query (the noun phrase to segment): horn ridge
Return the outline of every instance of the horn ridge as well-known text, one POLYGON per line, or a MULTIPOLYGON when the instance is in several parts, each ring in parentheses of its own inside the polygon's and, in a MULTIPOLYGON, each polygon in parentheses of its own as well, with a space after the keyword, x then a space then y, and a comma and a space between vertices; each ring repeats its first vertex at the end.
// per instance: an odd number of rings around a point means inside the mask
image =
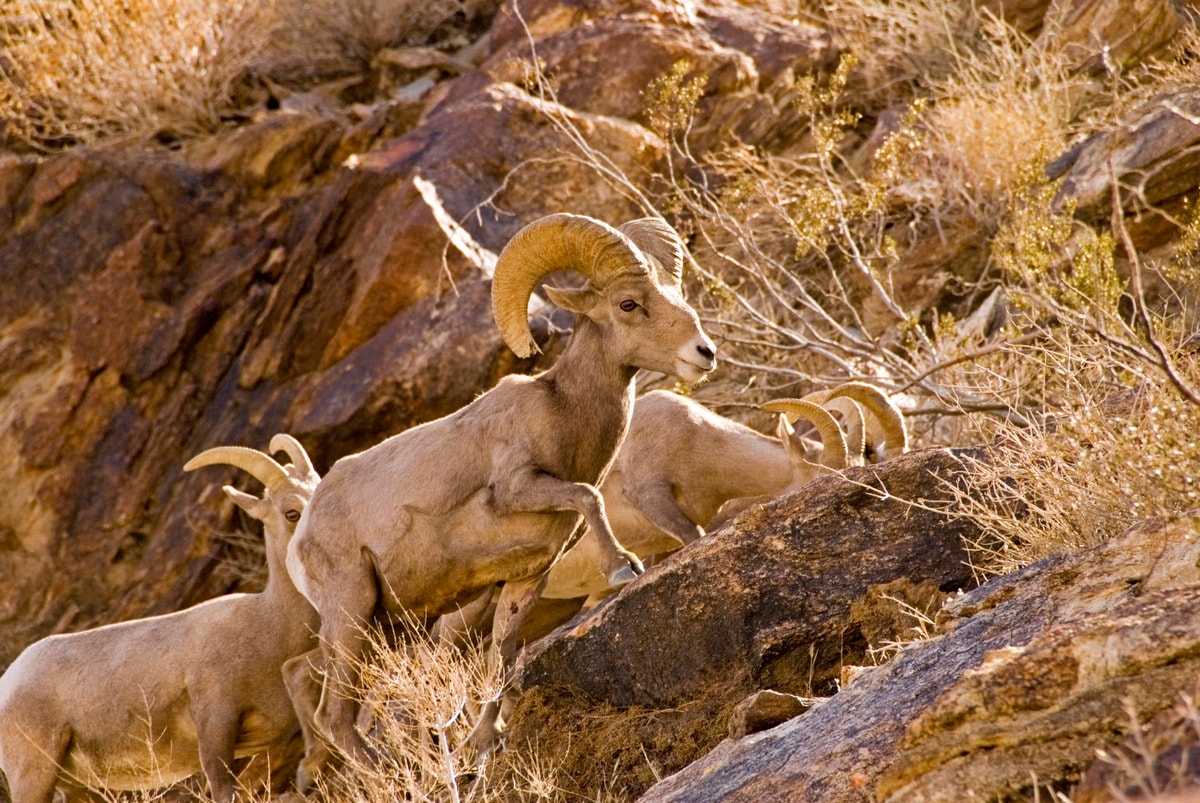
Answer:
POLYGON ((660 217, 646 217, 626 222, 618 227, 644 253, 656 260, 666 274, 663 278, 678 284, 682 279, 683 266, 685 252, 683 242, 676 230, 660 217))
POLYGON ((538 282, 548 274, 560 270, 575 270, 585 275, 595 288, 600 289, 619 276, 631 273, 648 273, 650 269, 646 258, 625 234, 601 221, 582 215, 559 213, 541 218, 529 224, 514 235, 498 257, 493 278, 492 298, 494 315, 505 341, 520 358, 529 357, 539 351, 530 331, 528 320, 528 302, 538 282))
POLYGON ((190 459, 184 466, 184 471, 192 471, 201 467, 215 465, 230 465, 243 470, 250 474, 267 488, 271 488, 288 479, 284 469, 271 457, 259 451, 245 447, 235 446, 222 446, 208 449, 190 459))

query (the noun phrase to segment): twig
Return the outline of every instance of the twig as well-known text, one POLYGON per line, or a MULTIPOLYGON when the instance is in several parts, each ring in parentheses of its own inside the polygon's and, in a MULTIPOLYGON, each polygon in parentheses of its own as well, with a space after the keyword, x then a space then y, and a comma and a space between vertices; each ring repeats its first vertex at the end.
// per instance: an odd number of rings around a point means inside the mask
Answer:
POLYGON ((1114 232, 1118 233, 1130 264, 1131 284, 1131 292, 1136 317, 1141 326, 1143 335, 1158 358, 1150 361, 1161 369, 1173 386, 1190 402, 1194 405, 1200 406, 1200 392, 1190 386, 1177 372, 1170 356, 1155 335, 1153 323, 1146 308, 1142 283, 1140 258, 1126 226, 1113 164, 1110 156, 1108 163, 1110 183, 1112 190, 1112 209, 1111 226, 1114 232))

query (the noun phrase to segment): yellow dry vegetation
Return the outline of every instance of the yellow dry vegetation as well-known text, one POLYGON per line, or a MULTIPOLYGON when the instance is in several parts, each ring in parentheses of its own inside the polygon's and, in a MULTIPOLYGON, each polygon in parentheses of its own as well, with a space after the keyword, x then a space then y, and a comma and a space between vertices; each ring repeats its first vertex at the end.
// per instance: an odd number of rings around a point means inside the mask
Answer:
MULTIPOLYGON (((902 403, 919 445, 991 443, 975 487, 952 512, 975 518, 988 532, 973 548, 981 577, 1009 571, 1046 555, 1093 544, 1148 516, 1167 516, 1200 504, 1200 355, 1198 302, 1200 219, 1193 208, 1156 211, 1175 226, 1177 238, 1152 248, 1134 246, 1129 213, 1119 202, 1098 219, 1081 219, 1046 172, 1046 163, 1092 135, 1118 130, 1130 112, 1167 93, 1200 85, 1200 34, 1189 22, 1152 58, 1090 72, 1052 38, 1024 34, 958 0, 775 0, 774 11, 828 24, 843 57, 825 75, 798 75, 771 90, 781 129, 796 133, 763 147, 726 140, 698 155, 689 147, 703 93, 682 63, 646 88, 644 123, 672 144, 670 169, 655 187, 628 187, 678 224, 690 239, 692 296, 723 352, 723 377, 691 392, 728 414, 753 420, 757 403, 855 378, 876 382, 902 403), (861 148, 873 131, 884 132, 868 151, 861 148)), ((494 10, 496 2, 396 0, 225 0, 4 0, 0 7, 0 125, 24 146, 47 152, 83 144, 197 138, 237 120, 237 83, 254 70, 303 84, 364 73, 382 47, 433 42, 448 48, 464 45, 460 22, 494 10)), ((524 766, 494 768, 482 776, 462 765, 461 740, 487 676, 481 654, 451 655, 417 643, 371 664, 367 698, 389 725, 379 768, 354 768, 318 793, 326 800, 560 800, 553 770, 524 755, 524 766)), ((612 163, 585 148, 571 158, 590 158, 609 177, 612 163)))

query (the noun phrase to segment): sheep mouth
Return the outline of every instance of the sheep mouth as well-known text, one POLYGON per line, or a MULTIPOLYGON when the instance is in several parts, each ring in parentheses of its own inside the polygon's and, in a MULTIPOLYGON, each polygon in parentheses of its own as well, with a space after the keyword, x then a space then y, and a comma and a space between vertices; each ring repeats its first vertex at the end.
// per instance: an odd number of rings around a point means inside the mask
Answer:
POLYGON ((697 382, 707 377, 716 367, 716 360, 712 359, 708 360, 703 363, 677 358, 675 362, 675 374, 681 379, 688 382, 697 382))

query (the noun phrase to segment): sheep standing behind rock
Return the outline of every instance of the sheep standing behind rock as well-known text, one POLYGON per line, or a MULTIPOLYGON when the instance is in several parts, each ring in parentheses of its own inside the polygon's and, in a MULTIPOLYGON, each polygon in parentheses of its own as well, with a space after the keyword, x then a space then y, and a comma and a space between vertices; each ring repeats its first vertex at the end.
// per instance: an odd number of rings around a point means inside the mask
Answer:
MULTIPOLYGON (((602 488, 610 521, 619 541, 643 559, 673 551, 703 536, 706 528, 718 526, 748 507, 798 489, 820 475, 864 463, 864 420, 859 403, 869 412, 880 434, 867 447, 887 456, 907 450, 907 434, 900 411, 879 389, 865 383, 853 382, 797 400, 770 402, 763 408, 786 414, 774 438, 714 413, 690 399, 664 391, 653 391, 637 398, 630 431, 602 488), (819 445, 799 435, 790 426, 801 419, 811 423, 821 438, 819 445), (845 431, 831 415, 829 408, 839 410, 847 424, 845 431)), ((596 545, 589 532, 552 567, 543 596, 549 599, 588 598, 592 604, 615 590, 596 569, 596 545)))
POLYGON ((115 791, 156 789, 204 771, 213 800, 223 803, 234 800, 237 780, 232 766, 236 758, 285 750, 300 730, 281 672, 284 662, 315 647, 316 613, 293 586, 284 566, 287 544, 319 479, 301 445, 290 436, 279 435, 271 440, 271 452, 286 451, 293 463, 283 467, 265 453, 239 447, 219 447, 205 451, 187 463, 184 470, 226 464, 242 468, 266 486, 262 499, 226 486, 225 493, 250 516, 263 522, 269 579, 263 592, 222 596, 181 611, 43 639, 27 647, 0 678, 0 766, 7 778, 13 803, 51 803, 57 786, 66 789, 82 786, 115 791))
MULTIPOLYGON (((847 462, 846 441, 835 419, 824 409, 812 403, 802 415, 812 422, 821 435, 823 448, 796 438, 795 453, 805 457, 795 460, 779 440, 714 413, 693 400, 665 391, 653 391, 637 398, 630 431, 619 452, 615 466, 601 487, 610 522, 619 541, 643 559, 670 552, 700 538, 723 504, 731 499, 774 495, 802 485, 826 471, 844 468, 847 462)), ((551 569, 543 595, 547 599, 602 598, 616 589, 596 568, 597 545, 590 529, 551 569)))
MULTIPOLYGON (((355 726, 358 703, 346 690, 355 688, 367 626, 379 608, 391 615, 439 616, 504 583, 493 627, 493 648, 503 667, 510 667, 516 652, 515 632, 539 593, 546 572, 575 531, 581 516, 596 534, 603 574, 615 585, 630 581, 642 567, 635 554, 622 548, 613 535, 598 488, 630 423, 636 371, 647 368, 697 382, 715 367, 715 350, 681 293, 683 246, 675 232, 659 219, 635 220, 616 229, 588 217, 562 214, 541 218, 518 232, 501 253, 494 270, 493 301, 496 320, 507 343, 522 358, 537 350, 529 331, 528 304, 533 290, 546 275, 559 270, 576 270, 588 280, 578 289, 545 288, 552 302, 576 314, 575 328, 555 366, 536 376, 510 376, 456 413, 398 434, 361 453, 342 458, 330 469, 303 516, 286 562, 296 585, 320 612, 323 686, 315 715, 316 729, 344 754, 369 761, 369 754, 355 726)), ((496 736, 496 704, 487 705, 471 742, 483 753, 491 749, 496 736)), ((307 757, 301 769, 309 776, 318 769, 307 757)), ((320 754, 322 747, 312 744, 309 755, 320 754)))

